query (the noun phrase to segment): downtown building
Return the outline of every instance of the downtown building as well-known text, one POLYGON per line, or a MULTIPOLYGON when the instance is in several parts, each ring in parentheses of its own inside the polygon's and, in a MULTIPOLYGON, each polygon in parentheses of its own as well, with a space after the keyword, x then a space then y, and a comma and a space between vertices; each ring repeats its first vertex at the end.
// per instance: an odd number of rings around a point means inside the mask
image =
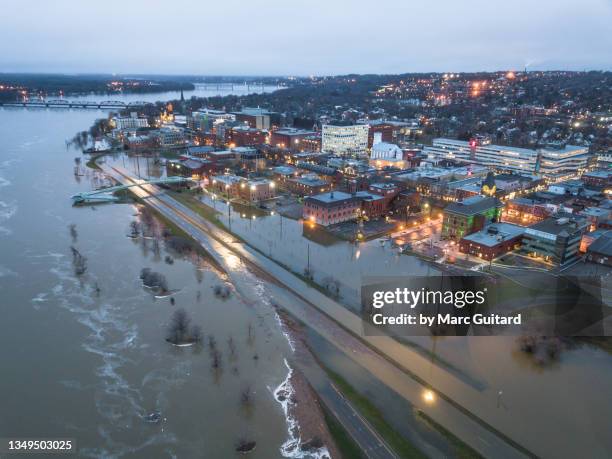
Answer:
POLYGON ((365 155, 368 147, 368 141, 369 125, 352 125, 330 124, 326 124, 322 126, 322 151, 339 155, 352 157, 365 155))
POLYGON ((552 217, 526 228, 522 243, 521 252, 531 257, 542 259, 557 266, 564 266, 569 264, 578 260, 580 256, 579 252, 580 244, 583 235, 587 230, 588 224, 585 219, 570 216, 566 217, 552 217))
POLYGON ((523 148, 495 145, 477 140, 465 141, 441 138, 433 139, 433 145, 424 147, 423 152, 430 161, 452 160, 461 163, 471 163, 481 165, 497 171, 509 172, 523 174, 538 174, 551 181, 558 181, 577 174, 586 168, 589 155, 587 147, 567 145, 557 145, 536 150, 523 148))

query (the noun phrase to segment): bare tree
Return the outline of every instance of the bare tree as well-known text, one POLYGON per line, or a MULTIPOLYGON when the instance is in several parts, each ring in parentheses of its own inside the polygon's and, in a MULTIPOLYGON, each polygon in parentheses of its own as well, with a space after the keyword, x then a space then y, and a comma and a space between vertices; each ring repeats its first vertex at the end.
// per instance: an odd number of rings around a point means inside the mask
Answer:
POLYGON ((140 226, 137 221, 132 221, 130 224, 130 237, 135 238, 139 236, 140 232, 140 226))
POLYGON ((73 244, 74 243, 76 243, 78 238, 78 233, 76 228, 76 224, 70 224, 69 227, 70 236, 71 236, 73 244))
POLYGON ((192 342, 201 343, 203 339, 203 335, 202 328, 198 325, 192 325, 190 333, 192 342))
POLYGON ((73 266, 75 275, 80 276, 86 272, 87 268, 87 258, 80 253, 74 246, 70 247, 73 257, 73 266))
POLYGON ((189 341, 188 331, 191 320, 187 312, 184 309, 180 308, 175 310, 171 318, 167 333, 167 341, 168 341, 174 344, 183 344, 189 341))
POLYGON ((228 345, 230 352, 230 357, 233 361, 237 356, 235 342, 234 343, 233 337, 230 336, 228 339, 228 345))
POLYGON ((241 393, 240 400, 241 405, 246 408, 252 406, 254 401, 253 396, 250 385, 247 385, 242 391, 241 393))

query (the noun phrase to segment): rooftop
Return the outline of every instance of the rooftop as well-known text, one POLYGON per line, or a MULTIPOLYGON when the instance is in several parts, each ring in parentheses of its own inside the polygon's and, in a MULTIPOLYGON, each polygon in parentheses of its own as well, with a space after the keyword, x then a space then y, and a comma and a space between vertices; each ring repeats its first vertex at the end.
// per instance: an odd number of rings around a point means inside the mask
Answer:
POLYGON ((496 207, 500 207, 501 205, 500 201, 494 197, 487 197, 478 195, 463 200, 463 201, 451 203, 446 207, 445 212, 450 212, 468 216, 472 215, 476 215, 489 209, 496 207))
POLYGON ((343 192, 337 191, 328 192, 308 197, 307 196, 306 200, 313 200, 325 204, 337 203, 340 202, 354 200, 356 196, 343 192))
POLYGON ((480 231, 466 236, 462 239, 489 247, 492 247, 505 240, 512 239, 521 235, 525 232, 525 228, 520 226, 507 223, 493 223, 480 231))
POLYGON ((593 243, 591 243, 587 250, 589 252, 593 252, 607 256, 612 256, 612 230, 609 230, 596 239, 593 243))
POLYGON ((314 131, 296 128, 282 128, 273 132, 273 134, 286 135, 292 136, 293 135, 314 135, 315 133, 314 131))
POLYGON ((525 234, 547 237, 546 236, 556 236, 564 232, 567 234, 571 234, 582 227, 584 222, 583 220, 567 217, 557 217, 546 219, 529 227, 525 230, 525 234))
POLYGON ((296 173, 297 169, 291 166, 278 166, 273 168, 273 172, 277 174, 286 175, 292 175, 296 173))

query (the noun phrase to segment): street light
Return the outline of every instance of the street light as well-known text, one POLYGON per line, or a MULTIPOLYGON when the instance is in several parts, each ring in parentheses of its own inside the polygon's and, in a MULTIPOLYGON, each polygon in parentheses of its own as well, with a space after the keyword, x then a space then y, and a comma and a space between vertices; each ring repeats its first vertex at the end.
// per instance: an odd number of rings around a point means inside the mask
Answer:
POLYGON ((435 393, 431 390, 429 389, 427 389, 423 392, 422 396, 426 403, 431 404, 435 401, 435 393))

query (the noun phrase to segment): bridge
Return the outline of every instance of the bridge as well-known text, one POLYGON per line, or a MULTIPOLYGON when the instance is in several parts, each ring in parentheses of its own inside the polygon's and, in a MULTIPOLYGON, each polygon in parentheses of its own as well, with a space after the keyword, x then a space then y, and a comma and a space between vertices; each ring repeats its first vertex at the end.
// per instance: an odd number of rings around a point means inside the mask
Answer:
POLYGON ((136 101, 128 102, 112 100, 101 101, 81 100, 49 99, 26 99, 28 100, 16 101, 0 101, 0 106, 15 107, 52 108, 70 108, 93 109, 118 108, 121 109, 143 107, 147 105, 153 105, 153 103, 144 101, 136 101))
POLYGON ((133 187, 139 187, 143 185, 154 184, 167 184, 180 183, 193 180, 190 178, 174 176, 164 178, 149 180, 138 180, 138 183, 134 183, 109 187, 91 191, 77 193, 71 197, 74 204, 95 203, 112 202, 119 201, 118 197, 112 194, 116 192, 133 187))

